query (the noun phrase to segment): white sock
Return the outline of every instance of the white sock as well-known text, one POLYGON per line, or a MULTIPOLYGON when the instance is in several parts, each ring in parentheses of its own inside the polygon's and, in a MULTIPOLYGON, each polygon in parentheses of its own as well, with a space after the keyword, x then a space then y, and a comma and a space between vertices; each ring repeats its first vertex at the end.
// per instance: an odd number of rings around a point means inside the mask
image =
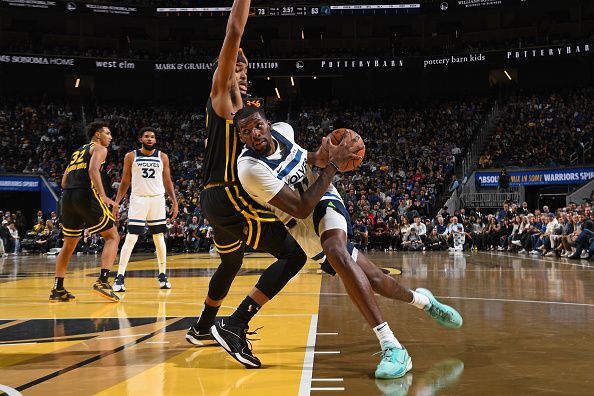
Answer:
POLYGON ((132 234, 128 233, 125 240, 124 244, 121 249, 120 253, 120 257, 118 267, 118 275, 124 275, 132 252, 135 245, 138 239, 138 234, 132 234))
POLYGON ((424 309, 426 306, 430 305, 430 301, 428 297, 415 291, 410 290, 413 295, 413 300, 408 304, 410 304, 420 309, 424 309))
POLYGON ((402 348, 401 344, 398 341, 391 330, 387 322, 384 322, 373 328, 373 332, 374 331, 379 341, 380 345, 383 350, 383 344, 386 342, 390 342, 394 344, 399 348, 402 348))
POLYGON ((153 239, 156 249, 159 273, 166 273, 166 246, 163 232, 158 234, 153 234, 153 239))

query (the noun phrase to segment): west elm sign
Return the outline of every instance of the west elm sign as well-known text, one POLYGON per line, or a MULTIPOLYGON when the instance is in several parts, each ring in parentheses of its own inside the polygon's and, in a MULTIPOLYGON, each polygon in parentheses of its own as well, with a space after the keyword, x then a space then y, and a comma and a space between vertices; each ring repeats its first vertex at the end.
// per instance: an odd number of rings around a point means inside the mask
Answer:
MULTIPOLYGON (((594 178, 594 168, 570 168, 566 169, 549 169, 529 171, 512 171, 508 172, 509 178, 509 184, 512 186, 525 185, 523 186, 538 185, 583 184, 594 178)), ((477 172, 475 178, 478 183, 483 187, 497 187, 499 180, 499 172, 477 172)))

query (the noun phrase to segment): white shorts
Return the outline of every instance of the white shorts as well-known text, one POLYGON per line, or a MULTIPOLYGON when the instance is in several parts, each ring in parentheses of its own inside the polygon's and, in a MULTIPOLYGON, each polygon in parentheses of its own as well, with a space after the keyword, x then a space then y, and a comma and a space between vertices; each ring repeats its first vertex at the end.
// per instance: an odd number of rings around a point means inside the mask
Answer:
POLYGON ((132 234, 140 234, 144 233, 144 228, 147 224, 153 234, 157 233, 164 232, 166 221, 166 207, 165 198, 163 195, 157 196, 145 196, 131 195, 128 213, 128 232, 132 234))
MULTIPOLYGON (((288 229, 289 232, 304 251, 309 258, 322 264, 326 258, 321 245, 320 237, 316 234, 312 214, 306 218, 301 220, 297 220, 296 225, 288 229)), ((327 231, 335 229, 342 229, 347 235, 347 223, 345 217, 333 209, 327 206, 326 212, 320 221, 319 226, 319 231, 320 235, 327 231)), ((353 248, 351 255, 356 262, 358 252, 356 248, 353 248)))

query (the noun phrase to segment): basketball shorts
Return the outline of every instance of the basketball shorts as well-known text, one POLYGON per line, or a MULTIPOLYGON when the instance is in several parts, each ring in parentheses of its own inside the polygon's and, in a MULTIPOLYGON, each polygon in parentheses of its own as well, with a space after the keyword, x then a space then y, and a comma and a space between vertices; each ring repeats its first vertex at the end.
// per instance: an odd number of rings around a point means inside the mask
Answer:
POLYGON ((144 234, 145 225, 148 225, 151 234, 166 233, 166 204, 164 195, 152 196, 138 196, 131 193, 128 214, 128 233, 133 234, 144 234))
POLYGON ((248 194, 238 185, 232 184, 225 186, 218 186, 204 189, 201 193, 200 199, 203 212, 213 228, 215 248, 219 254, 231 253, 249 246, 253 249, 277 255, 284 245, 287 231, 282 222, 275 217, 273 213, 263 208, 250 198, 248 194))
MULTIPOLYGON (((335 229, 343 230, 347 235, 347 239, 352 237, 352 228, 349 214, 341 200, 331 199, 326 199, 319 202, 311 215, 304 219, 296 221, 292 227, 288 226, 289 232, 305 252, 309 258, 321 264, 322 270, 334 276, 335 272, 327 260, 322 248, 320 237, 324 232, 335 229)), ((352 258, 356 261, 358 253, 357 249, 349 242, 347 242, 347 249, 352 258)))
POLYGON ((81 237, 85 228, 89 230, 89 234, 100 233, 113 227, 116 222, 108 206, 102 201, 94 190, 90 189, 68 189, 63 191, 60 203, 64 237, 81 237))

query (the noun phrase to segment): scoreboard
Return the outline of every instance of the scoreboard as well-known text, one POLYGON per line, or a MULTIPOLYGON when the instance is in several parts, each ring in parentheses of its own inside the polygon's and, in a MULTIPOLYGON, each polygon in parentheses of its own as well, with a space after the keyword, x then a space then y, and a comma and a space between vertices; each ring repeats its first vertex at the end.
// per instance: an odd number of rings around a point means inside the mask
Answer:
POLYGON ((253 15, 258 16, 316 16, 321 15, 321 6, 282 6, 280 7, 255 7, 253 15))
MULTIPOLYGON (((263 17, 305 16, 368 15, 385 15, 408 14, 420 13, 421 7, 421 3, 411 3, 407 4, 384 4, 370 5, 366 4, 338 5, 322 5, 314 6, 290 5, 263 7, 252 7, 250 10, 250 16, 263 17)), ((167 14, 182 13, 188 15, 213 16, 226 15, 231 9, 231 7, 199 7, 191 8, 161 7, 157 9, 157 13, 162 15, 167 14)))

